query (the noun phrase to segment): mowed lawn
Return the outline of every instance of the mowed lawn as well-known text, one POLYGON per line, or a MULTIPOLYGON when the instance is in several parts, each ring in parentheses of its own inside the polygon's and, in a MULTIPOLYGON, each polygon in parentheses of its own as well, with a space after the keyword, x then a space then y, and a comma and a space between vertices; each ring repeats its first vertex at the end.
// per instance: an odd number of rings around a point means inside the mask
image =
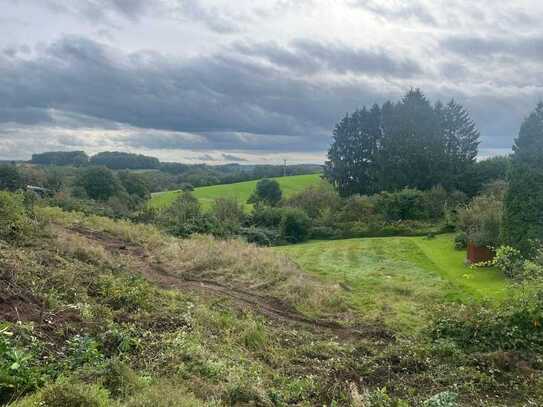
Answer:
POLYGON ((453 235, 440 235, 433 239, 422 237, 398 237, 319 241, 296 245, 274 248, 287 255, 305 270, 341 284, 351 305, 362 314, 372 318, 382 319, 384 323, 392 328, 411 333, 424 326, 428 314, 436 304, 453 301, 465 302, 487 300, 499 300, 507 295, 509 287, 505 277, 495 269, 473 269, 464 265, 465 251, 458 251, 453 248, 453 235))
MULTIPOLYGON (((198 198, 201 203, 203 208, 209 208, 214 200, 221 197, 233 197, 245 204, 248 209, 252 206, 245 203, 254 191, 256 187, 257 180, 231 184, 227 184, 196 188, 193 192, 193 195, 198 198)), ((272 178, 279 182, 283 195, 287 197, 308 187, 322 182, 320 173, 305 175, 272 178)), ((168 207, 177 197, 181 193, 178 191, 168 191, 166 192, 153 194, 150 202, 150 206, 156 208, 161 208, 168 207)))

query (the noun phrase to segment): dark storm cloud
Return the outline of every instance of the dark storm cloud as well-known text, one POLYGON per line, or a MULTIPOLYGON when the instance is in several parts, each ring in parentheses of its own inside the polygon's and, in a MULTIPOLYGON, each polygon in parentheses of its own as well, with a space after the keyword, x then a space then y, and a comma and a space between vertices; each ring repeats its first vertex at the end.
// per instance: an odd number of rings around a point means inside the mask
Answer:
POLYGON ((383 49, 358 49, 339 44, 323 43, 307 39, 293 41, 288 48, 270 44, 239 45, 235 48, 240 52, 248 56, 263 58, 277 66, 284 67, 301 72, 312 73, 320 71, 337 73, 342 74, 351 72, 352 73, 385 76, 393 76, 399 78, 409 78, 422 73, 422 69, 418 63, 412 60, 395 56, 383 49))
MULTIPOLYGON (((193 147, 214 145, 226 149, 269 149, 287 144, 295 149, 285 138, 292 137, 291 142, 301 143, 300 148, 313 150, 326 148, 330 130, 337 118, 361 103, 368 103, 377 96, 370 86, 362 85, 319 86, 300 80, 290 79, 273 68, 246 61, 245 57, 225 56, 198 58, 185 62, 168 59, 153 53, 123 54, 90 40, 77 37, 66 37, 44 49, 35 59, 13 59, 2 68, 3 74, 0 78, 0 108, 9 111, 11 115, 0 115, 0 119, 5 121, 24 116, 27 109, 52 109, 102 120, 124 123, 136 127, 199 134, 203 140, 188 140, 193 147)), ((147 137, 145 147, 160 148, 159 144, 170 147, 178 139, 155 139, 147 137)))
MULTIPOLYGON (((0 101, 0 123, 5 122, 10 122, 28 125, 43 123, 52 123, 52 119, 48 111, 44 109, 42 109, 24 106, 12 107, 2 106, 0 101)), ((2 91, 0 91, 0 95, 2 95, 2 91)))
MULTIPOLYGON (((71 36, 39 49, 30 57, 0 56, 0 122, 14 122, 26 124, 63 122, 69 128, 131 129, 126 135, 115 141, 129 147, 160 150, 189 149, 199 151, 322 152, 329 148, 331 129, 343 115, 361 106, 396 98, 411 87, 409 83, 386 88, 372 82, 373 77, 379 79, 379 64, 389 78, 419 78, 420 66, 404 61, 396 62, 392 56, 380 51, 350 50, 342 46, 333 47, 314 41, 293 41, 288 48, 273 47, 237 46, 217 55, 183 60, 169 58, 154 52, 125 53, 85 38, 71 36), (300 79, 300 73, 308 73, 303 64, 311 65, 310 71, 341 74, 347 72, 363 73, 365 79, 330 81, 300 79)), ((467 98, 459 90, 425 88, 430 99, 455 97, 469 108, 483 133, 483 147, 509 147, 522 119, 537 101, 533 95, 507 94, 496 96, 489 92, 467 98)), ((445 64, 443 69, 461 76, 463 67, 445 64)))

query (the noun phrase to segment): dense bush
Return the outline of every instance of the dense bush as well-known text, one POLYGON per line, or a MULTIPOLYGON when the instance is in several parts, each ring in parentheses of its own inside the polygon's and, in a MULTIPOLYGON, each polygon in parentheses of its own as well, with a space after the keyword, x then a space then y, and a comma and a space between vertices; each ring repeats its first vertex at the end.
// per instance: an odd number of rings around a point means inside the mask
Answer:
POLYGON ((0 325, 0 403, 8 402, 11 397, 20 395, 32 390, 41 383, 41 374, 37 368, 31 366, 29 362, 33 359, 33 355, 16 347, 14 343, 10 340, 10 333, 6 326, 0 325))
POLYGON ((38 406, 51 407, 109 407, 113 404, 107 391, 99 386, 90 384, 78 383, 74 383, 66 381, 60 381, 59 383, 51 384, 46 387, 33 396, 30 397, 14 404, 13 407, 34 407, 38 406))
POLYGON ((304 211, 300 209, 288 208, 283 211, 280 225, 281 235, 286 242, 293 243, 299 243, 304 241, 308 238, 310 231, 310 219, 304 211))
POLYGON ((3 191, 0 191, 0 239, 8 242, 9 243, 16 243, 21 242, 30 237, 32 230, 32 222, 30 216, 31 215, 25 207, 23 194, 16 194, 3 191))
POLYGON ((275 208, 263 206, 257 206, 253 211, 250 216, 249 223, 255 226, 260 227, 265 227, 270 228, 279 227, 282 218, 283 210, 282 208, 275 208))
POLYGON ((275 228, 256 227, 252 226, 253 227, 244 227, 240 229, 240 234, 248 243, 252 243, 256 244, 260 246, 271 246, 277 244, 281 241, 281 235, 279 230, 275 228))
POLYGON ((494 247, 498 247, 500 243, 500 233, 502 221, 503 207, 503 202, 490 195, 483 195, 477 197, 469 204, 458 209, 458 228, 467 235, 468 240, 479 246, 494 247))
POLYGON ((287 207, 303 209, 307 215, 312 218, 317 218, 323 214, 326 210, 337 211, 341 206, 341 200, 339 196, 332 186, 328 184, 323 183, 315 186, 311 186, 300 192, 291 196, 291 197, 284 199, 282 206, 287 207))
POLYGON ((13 192, 17 191, 19 189, 24 187, 24 180, 18 170, 16 166, 12 165, 0 165, 0 190, 7 190, 13 192))
POLYGON ((445 306, 439 313, 431 329, 431 334, 434 339, 445 338, 453 340, 464 349, 471 351, 491 352, 496 351, 515 351, 527 353, 541 353, 543 349, 543 289, 539 287, 527 287, 514 297, 497 305, 488 304, 467 306, 463 305, 445 306))
POLYGON ((84 170, 78 177, 75 183, 78 186, 82 187, 89 198, 101 201, 106 201, 121 190, 121 186, 116 176, 112 171, 105 167, 91 167, 84 170))
POLYGON ((455 249, 460 250, 466 249, 468 245, 468 238, 466 233, 464 232, 460 232, 455 235, 454 242, 455 249))
POLYGON ((118 174, 120 182, 128 194, 136 196, 142 199, 147 199, 150 195, 150 190, 145 179, 138 174, 133 172, 123 171, 118 174))
POLYGON ((196 233, 211 233, 217 228, 217 224, 215 218, 209 214, 202 213, 199 201, 189 192, 183 192, 171 206, 159 213, 158 218, 158 223, 169 233, 175 236, 182 237, 186 237, 196 233))

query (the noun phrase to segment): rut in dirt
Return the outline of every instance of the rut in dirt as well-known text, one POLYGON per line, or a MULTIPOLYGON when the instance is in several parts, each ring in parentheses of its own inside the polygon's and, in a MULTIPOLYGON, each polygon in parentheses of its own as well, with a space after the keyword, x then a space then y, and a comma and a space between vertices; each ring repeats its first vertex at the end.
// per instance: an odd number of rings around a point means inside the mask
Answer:
POLYGON ((316 330, 326 330, 341 338, 372 338, 387 341, 394 340, 394 336, 386 329, 373 325, 346 327, 334 320, 308 318, 282 301, 274 297, 264 296, 238 287, 234 287, 209 280, 191 278, 187 272, 173 274, 151 258, 146 251, 144 247, 103 232, 93 231, 79 226, 68 229, 73 232, 99 244, 109 252, 118 255, 129 255, 131 260, 136 262, 138 270, 146 279, 166 289, 176 288, 182 290, 198 290, 229 298, 241 306, 248 306, 253 310, 271 319, 316 330))

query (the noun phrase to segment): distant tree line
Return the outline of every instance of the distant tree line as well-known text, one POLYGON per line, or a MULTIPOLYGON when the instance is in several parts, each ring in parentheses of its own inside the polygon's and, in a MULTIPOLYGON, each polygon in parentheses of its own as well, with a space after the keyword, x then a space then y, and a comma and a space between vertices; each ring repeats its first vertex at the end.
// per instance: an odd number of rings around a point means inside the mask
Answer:
POLYGON ((54 152, 46 152, 32 155, 31 163, 36 164, 45 165, 68 166, 77 166, 75 167, 86 165, 89 163, 89 158, 87 154, 83 151, 58 151, 54 152))
POLYGON ((158 158, 137 154, 121 152, 101 152, 89 158, 86 153, 79 151, 69 152, 48 152, 33 155, 30 163, 47 166, 85 167, 90 166, 101 166, 114 170, 148 170, 145 176, 152 192, 167 190, 188 188, 240 182, 274 177, 309 174, 323 171, 321 165, 301 164, 284 166, 280 165, 242 165, 237 163, 218 165, 175 163, 171 162, 161 162, 158 158))
POLYGON ((325 174, 342 196, 357 194, 371 194, 383 191, 393 191, 408 187, 427 190, 440 184, 448 190, 460 190, 469 192, 477 187, 473 185, 474 167, 478 151, 479 133, 474 123, 465 109, 453 100, 445 105, 439 102, 433 106, 420 90, 411 90, 397 103, 387 102, 380 106, 376 104, 369 109, 365 107, 345 116, 335 127, 333 143, 328 153, 325 174))

